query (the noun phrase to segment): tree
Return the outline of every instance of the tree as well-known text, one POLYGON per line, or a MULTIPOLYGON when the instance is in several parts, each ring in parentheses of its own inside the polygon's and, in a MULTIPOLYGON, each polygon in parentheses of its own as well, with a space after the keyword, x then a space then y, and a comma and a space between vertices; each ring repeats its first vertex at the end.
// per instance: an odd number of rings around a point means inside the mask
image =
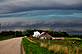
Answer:
POLYGON ((15 34, 16 37, 21 37, 22 36, 22 32, 20 31, 16 31, 15 34))
POLYGON ((27 30, 23 32, 24 37, 25 36, 28 36, 33 35, 33 30, 27 30))

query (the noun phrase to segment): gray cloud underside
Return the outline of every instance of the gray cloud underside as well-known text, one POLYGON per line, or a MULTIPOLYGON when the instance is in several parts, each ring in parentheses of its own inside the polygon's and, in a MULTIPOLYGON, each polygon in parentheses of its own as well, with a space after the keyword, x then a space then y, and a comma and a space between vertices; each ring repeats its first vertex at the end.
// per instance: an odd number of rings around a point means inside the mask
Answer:
POLYGON ((27 27, 31 28, 29 27, 34 28, 51 28, 56 30, 56 31, 60 30, 70 32, 82 32, 82 19, 74 20, 70 19, 72 20, 68 20, 64 21, 62 20, 56 21, 58 20, 53 20, 53 19, 47 22, 48 21, 44 22, 46 21, 39 21, 38 19, 36 20, 30 20, 32 19, 28 20, 22 20, 24 19, 20 17, 19 18, 17 16, 18 16, 22 15, 19 13, 18 15, 14 14, 9 14, 8 16, 8 13, 12 13, 21 12, 29 10, 40 9, 56 9, 57 8, 62 9, 66 8, 64 9, 81 9, 82 11, 82 0, 0 0, 0 18, 4 17, 3 18, 5 19, 0 19, 0 23, 2 23, 2 28, 5 29, 10 29, 25 28, 29 28, 27 27), (11 17, 9 20, 8 17, 11 17), (16 17, 17 17, 17 19, 15 19, 16 17), (20 21, 19 19, 20 18, 20 21))
POLYGON ((77 33, 82 32, 82 20, 77 20, 77 22, 72 20, 68 21, 59 21, 51 20, 47 21, 33 20, 28 20, 23 22, 21 21, 17 22, 19 21, 15 22, 8 23, 8 22, 1 23, 2 27, 2 30, 13 30, 17 29, 21 30, 30 28, 33 29, 49 29, 50 28, 56 31, 60 31, 73 32, 77 33), (43 24, 43 22, 44 22, 44 23, 43 24))
POLYGON ((81 9, 82 5, 82 0, 0 0, 0 13, 4 13, 15 12, 19 12, 33 9, 49 9, 62 8, 70 8, 81 9))

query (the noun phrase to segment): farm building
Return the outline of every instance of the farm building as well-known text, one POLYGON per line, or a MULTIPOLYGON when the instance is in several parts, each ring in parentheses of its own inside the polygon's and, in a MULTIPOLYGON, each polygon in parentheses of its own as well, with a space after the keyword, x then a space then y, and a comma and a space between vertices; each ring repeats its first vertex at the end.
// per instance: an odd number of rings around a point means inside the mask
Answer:
POLYGON ((41 39, 52 39, 52 36, 45 32, 42 32, 40 36, 38 37, 41 39))
POLYGON ((45 32, 39 33, 41 32, 35 31, 33 35, 33 37, 35 37, 41 39, 47 39, 51 40, 49 39, 56 40, 64 40, 64 37, 53 37, 47 33, 45 32))
POLYGON ((35 31, 33 35, 33 37, 35 37, 41 39, 52 39, 52 36, 45 32, 39 33, 41 32, 35 31))
POLYGON ((64 40, 64 37, 52 37, 52 40, 64 40))

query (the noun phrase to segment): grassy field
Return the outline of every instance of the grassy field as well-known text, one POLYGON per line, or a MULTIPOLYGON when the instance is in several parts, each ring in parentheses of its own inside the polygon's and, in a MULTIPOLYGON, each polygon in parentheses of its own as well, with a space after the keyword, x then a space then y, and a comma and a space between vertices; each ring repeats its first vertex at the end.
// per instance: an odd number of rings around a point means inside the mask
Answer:
POLYGON ((35 44, 37 44, 41 47, 48 49, 48 50, 53 52, 55 54, 82 54, 82 40, 79 38, 65 38, 65 40, 41 40, 34 38, 30 39, 35 42, 37 43, 35 44))
POLYGON ((23 38, 22 43, 24 47, 26 54, 55 54, 51 51, 50 51, 46 48, 40 47, 39 44, 35 43, 34 43, 30 41, 26 38, 23 38))

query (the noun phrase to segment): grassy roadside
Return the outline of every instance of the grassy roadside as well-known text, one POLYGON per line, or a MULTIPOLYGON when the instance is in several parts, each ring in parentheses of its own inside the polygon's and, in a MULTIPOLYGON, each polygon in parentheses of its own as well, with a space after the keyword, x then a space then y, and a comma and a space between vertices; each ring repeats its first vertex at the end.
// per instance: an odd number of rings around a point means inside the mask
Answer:
POLYGON ((54 51, 55 54, 82 54, 82 40, 78 38, 65 38, 65 40, 39 40, 35 38, 32 39, 32 40, 39 43, 39 44, 42 43, 41 46, 53 51, 54 51))
POLYGON ((51 51, 50 51, 47 49, 39 46, 39 44, 33 43, 28 40, 29 39, 23 38, 22 41, 23 47, 24 45, 25 53, 28 54, 55 54, 51 51))
POLYGON ((22 43, 25 49, 26 54, 82 54, 82 41, 79 39, 74 39, 76 38, 72 39, 68 38, 67 40, 49 40, 51 41, 47 40, 40 40, 33 38, 35 39, 30 40, 26 38, 23 38, 23 39, 22 43), (51 51, 53 52, 50 52, 51 51))

